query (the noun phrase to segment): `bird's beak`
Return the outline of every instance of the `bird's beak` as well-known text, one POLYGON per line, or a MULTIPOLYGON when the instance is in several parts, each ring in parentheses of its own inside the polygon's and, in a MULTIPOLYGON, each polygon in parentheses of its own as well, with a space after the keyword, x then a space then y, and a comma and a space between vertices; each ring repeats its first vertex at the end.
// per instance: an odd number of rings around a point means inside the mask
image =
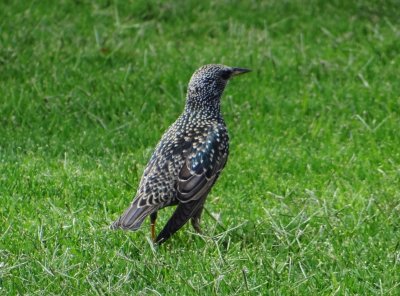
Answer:
POLYGON ((242 68, 238 68, 234 67, 236 68, 232 68, 232 76, 235 76, 246 73, 251 72, 251 70, 250 69, 242 68))

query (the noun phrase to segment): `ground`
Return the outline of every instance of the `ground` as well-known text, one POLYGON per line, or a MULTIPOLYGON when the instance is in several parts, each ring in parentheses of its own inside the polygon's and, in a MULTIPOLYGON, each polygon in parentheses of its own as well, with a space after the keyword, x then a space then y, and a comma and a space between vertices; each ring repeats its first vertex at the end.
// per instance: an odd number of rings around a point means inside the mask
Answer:
MULTIPOLYGON (((354 295, 399 295, 400 291, 400 113, 400 22, 398 1, 277 1, 66 1, 1 1, 0 13, 0 294, 130 295, 354 295), (108 226, 131 202, 144 167, 164 130, 178 117, 184 106, 186 86, 193 71, 205 63, 218 63, 254 69, 252 73, 234 79, 228 86, 223 97, 222 108, 231 138, 231 152, 228 164, 208 199, 203 222, 204 236, 196 235, 189 224, 161 247, 152 247, 148 220, 138 232, 109 231, 108 226)), ((167 220, 172 208, 159 213, 158 232, 167 220)))

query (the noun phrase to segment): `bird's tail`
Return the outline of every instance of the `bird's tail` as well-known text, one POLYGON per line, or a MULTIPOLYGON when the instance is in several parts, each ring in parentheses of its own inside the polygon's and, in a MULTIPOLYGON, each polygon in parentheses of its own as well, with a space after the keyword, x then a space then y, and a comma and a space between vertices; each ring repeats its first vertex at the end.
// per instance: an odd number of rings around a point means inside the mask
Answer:
POLYGON ((164 228, 159 234, 156 239, 156 244, 162 244, 184 225, 198 210, 204 204, 204 200, 199 201, 197 200, 187 203, 179 203, 175 211, 167 223, 164 228))
POLYGON ((129 230, 134 231, 140 228, 141 225, 146 217, 153 212, 153 207, 149 206, 145 206, 141 207, 138 206, 140 199, 136 198, 131 205, 115 222, 110 225, 110 229, 116 230, 117 229, 129 230))

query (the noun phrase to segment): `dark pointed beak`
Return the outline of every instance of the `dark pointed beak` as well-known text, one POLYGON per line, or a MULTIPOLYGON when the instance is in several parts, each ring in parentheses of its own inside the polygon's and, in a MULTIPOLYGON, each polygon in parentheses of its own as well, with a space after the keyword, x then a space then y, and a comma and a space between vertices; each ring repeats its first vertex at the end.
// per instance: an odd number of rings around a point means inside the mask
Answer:
POLYGON ((239 68, 236 67, 232 68, 232 76, 235 76, 246 73, 251 72, 251 70, 249 69, 243 68, 239 68))

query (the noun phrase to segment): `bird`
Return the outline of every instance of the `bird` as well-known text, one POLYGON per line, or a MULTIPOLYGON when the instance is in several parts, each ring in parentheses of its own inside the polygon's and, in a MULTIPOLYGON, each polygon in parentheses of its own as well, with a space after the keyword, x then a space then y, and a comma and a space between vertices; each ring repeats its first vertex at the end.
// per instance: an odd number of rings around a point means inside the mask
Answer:
POLYGON ((229 139, 226 125, 220 110, 221 97, 230 78, 252 71, 246 68, 231 67, 220 64, 207 64, 196 70, 189 81, 184 110, 174 123, 168 128, 157 145, 144 171, 135 196, 131 204, 125 211, 110 227, 114 230, 119 229, 135 231, 139 229, 146 217, 150 216, 151 236, 154 243, 160 245, 166 241, 185 224, 190 220, 195 232, 202 233, 200 221, 206 198, 226 164, 229 153, 229 139), (160 233, 156 238, 155 229, 158 211, 167 206, 176 206, 176 209, 160 233))

